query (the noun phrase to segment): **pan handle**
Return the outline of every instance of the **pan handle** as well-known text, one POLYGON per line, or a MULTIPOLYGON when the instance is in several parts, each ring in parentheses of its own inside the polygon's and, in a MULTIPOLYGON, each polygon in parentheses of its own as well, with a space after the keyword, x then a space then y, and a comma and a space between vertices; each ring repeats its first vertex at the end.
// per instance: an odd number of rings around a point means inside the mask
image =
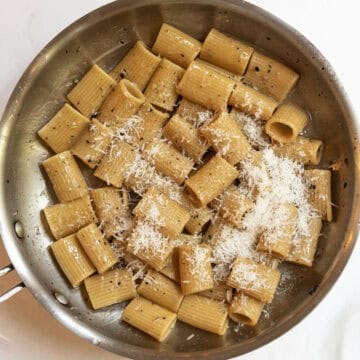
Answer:
MULTIPOLYGON (((21 282, 18 284, 6 291, 2 294, 0 292, 0 304, 5 301, 9 299, 24 288, 25 288, 25 284, 21 282)), ((2 277, 14 270, 14 268, 12 264, 11 264, 0 269, 0 281, 2 277)))

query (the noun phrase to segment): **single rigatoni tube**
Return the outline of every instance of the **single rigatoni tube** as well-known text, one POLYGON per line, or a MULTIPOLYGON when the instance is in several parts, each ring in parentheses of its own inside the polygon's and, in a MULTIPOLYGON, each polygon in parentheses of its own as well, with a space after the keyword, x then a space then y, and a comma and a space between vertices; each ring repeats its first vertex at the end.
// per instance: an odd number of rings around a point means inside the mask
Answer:
POLYGON ((108 270, 119 261, 118 257, 116 255, 109 244, 105 239, 103 235, 96 225, 93 223, 79 230, 76 234, 76 236, 84 249, 84 250, 100 274, 108 270))
POLYGON ((131 165, 132 162, 135 158, 135 150, 132 146, 125 142, 116 140, 111 144, 107 154, 103 158, 101 162, 95 171, 94 175, 108 184, 120 188, 122 185, 127 167, 131 165))
POLYGON ((237 82, 236 86, 229 99, 229 104, 244 112, 245 113, 264 120, 268 120, 273 114, 279 103, 271 97, 264 94, 240 82, 237 82))
POLYGON ((293 70, 287 67, 281 63, 262 54, 255 51, 252 56, 245 74, 245 81, 253 86, 275 98, 276 100, 280 101, 284 100, 287 95, 297 82, 299 75, 293 70))
POLYGON ((106 153, 106 151, 110 145, 113 133, 110 129, 106 127, 96 119, 92 119, 88 128, 84 130, 75 143, 70 151, 86 165, 92 169, 96 167, 106 153))
POLYGON ((193 206, 189 209, 190 215, 190 220, 186 223, 185 228, 190 234, 197 234, 201 232, 204 227, 211 219, 213 215, 213 211, 207 207, 198 208, 194 208, 193 206))
POLYGON ((176 201, 172 200, 166 195, 157 189, 155 188, 150 188, 136 206, 133 210, 133 213, 137 218, 151 222, 153 224, 166 236, 173 239, 180 235, 185 225, 190 218, 189 212, 184 208, 179 205, 176 201))
POLYGON ((114 270, 92 276, 86 279, 84 283, 87 292, 92 306, 95 310, 114 304, 129 300, 136 296, 136 287, 130 271, 123 269, 114 269, 114 270))
POLYGON ((146 46, 142 41, 137 41, 134 46, 114 68, 110 73, 110 75, 114 80, 118 82, 122 79, 127 79, 130 81, 135 83, 142 92, 148 83, 150 79, 160 62, 161 58, 153 54, 146 46))
POLYGON ((77 111, 71 106, 69 104, 65 104, 46 125, 41 128, 38 132, 39 137, 56 153, 59 153, 68 150, 72 147, 84 129, 85 130, 89 124, 89 119, 77 111))
POLYGON ((238 170, 224 159, 219 156, 214 156, 185 182, 187 193, 194 204, 199 207, 203 207, 205 206, 228 188, 238 175, 238 170))
POLYGON ((267 122, 265 126, 265 131, 272 139, 277 141, 280 143, 289 143, 294 142, 297 137, 304 129, 308 122, 308 116, 306 112, 298 106, 291 104, 283 104, 278 107, 274 114, 267 122))
POLYGON ((73 287, 79 286, 83 281, 85 279, 94 273, 96 270, 76 238, 75 233, 64 238, 58 240, 51 245, 51 248, 58 264, 73 287))
POLYGON ((144 155, 147 160, 152 163, 159 172, 169 177, 179 184, 182 184, 187 178, 194 165, 194 161, 190 159, 177 150, 175 147, 168 143, 163 140, 154 140, 147 145, 144 152, 144 155))
POLYGON ((160 273, 150 269, 147 273, 145 277, 140 285, 137 289, 138 294, 159 305, 170 310, 170 311, 177 312, 183 299, 184 295, 182 294, 180 286, 160 273))
POLYGON ((236 294, 233 298, 229 307, 229 317, 235 322, 252 326, 256 325, 262 313, 263 307, 264 307, 264 303, 252 297, 240 292, 236 294))
POLYGON ((80 169, 76 161, 69 151, 65 151, 46 159, 42 164, 52 184, 57 197, 60 202, 68 202, 85 196, 88 192, 88 187, 80 169))
POLYGON ((179 258, 180 280, 182 293, 186 295, 210 289, 214 287, 214 283, 211 262, 211 248, 206 245, 183 245, 179 247, 179 258))
POLYGON ((137 127, 132 130, 132 136, 135 143, 145 144, 156 138, 160 138, 160 131, 165 123, 169 117, 168 113, 157 110, 155 107, 148 102, 145 102, 141 107, 136 115, 140 119, 137 127))
POLYGON ((246 69, 254 49, 253 48, 234 38, 226 35, 213 28, 211 29, 206 38, 201 49, 200 58, 211 63, 228 70, 238 75, 243 75, 246 69))
POLYGON ((260 301, 266 303, 271 303, 272 301, 281 276, 280 271, 265 265, 260 264, 252 260, 238 257, 232 265, 231 272, 227 280, 227 285, 235 289, 255 298, 260 301))
POLYGON ((200 292, 198 295, 204 296, 217 301, 226 301, 228 297, 228 294, 229 288, 232 293, 232 289, 231 289, 225 285, 227 284, 220 282, 221 283, 214 282, 214 287, 211 289, 200 292))
POLYGON ((302 136, 298 136, 293 143, 281 144, 272 147, 276 155, 290 158, 306 165, 318 165, 321 160, 323 148, 323 144, 321 140, 310 139, 302 136))
POLYGON ((98 120, 115 131, 119 131, 125 124, 128 118, 134 116, 145 101, 145 97, 139 89, 136 84, 133 83, 126 79, 123 79, 106 98, 101 106, 99 111, 98 120))
POLYGON ((116 84, 116 82, 105 72, 97 65, 93 65, 92 67, 76 85, 67 96, 69 100, 81 113, 87 117, 90 117, 96 113, 104 100, 116 84))
POLYGON ((172 111, 176 103, 178 96, 176 91, 176 87, 183 75, 184 71, 181 67, 166 59, 162 59, 145 90, 145 96, 148 101, 154 105, 159 107, 167 111, 172 111))
POLYGON ((180 284, 179 261, 179 256, 178 247, 182 245, 198 245, 201 241, 201 237, 196 235, 191 235, 182 233, 173 241, 174 247, 172 252, 167 261, 165 266, 159 271, 170 279, 180 284))
POLYGON ((246 137, 233 117, 228 112, 222 112, 209 124, 202 126, 199 130, 200 134, 210 143, 215 150, 231 164, 234 165, 238 163, 246 157, 250 151, 251 147, 246 137))
POLYGON ((219 210, 219 215, 224 219, 237 228, 242 228, 242 224, 243 216, 249 211, 253 208, 254 204, 250 199, 246 198, 244 194, 243 194, 235 187, 229 189, 225 194, 221 202, 219 210))
POLYGON ((124 239, 132 224, 131 215, 128 202, 129 196, 128 192, 124 189, 118 189, 110 186, 108 187, 98 188, 90 191, 90 195, 93 201, 93 206, 100 223, 100 227, 103 232, 106 239, 113 237, 117 239, 124 239))
POLYGON ((176 322, 177 317, 176 313, 170 311, 140 296, 132 300, 123 311, 121 319, 129 324, 151 336, 160 342, 164 341, 170 333, 176 322))
POLYGON ((173 250, 173 243, 166 237, 155 227, 147 222, 138 220, 132 230, 128 239, 127 251, 139 258, 141 260, 148 264, 156 270, 159 271, 164 267, 173 250))
POLYGON ((97 220, 94 210, 93 210, 89 196, 85 196, 84 198, 77 199, 70 202, 51 205, 43 210, 46 220, 55 239, 59 239, 74 233, 78 231, 81 228, 97 220))
POLYGON ((308 201, 318 213, 319 216, 324 220, 331 222, 333 216, 332 212, 331 195, 331 170, 315 169, 305 170, 305 179, 307 183, 308 187, 308 201))
POLYGON ((163 127, 163 136, 172 142, 172 144, 180 150, 182 150, 191 158, 197 163, 200 163, 203 156, 207 150, 209 146, 203 137, 199 133, 197 129, 190 123, 178 115, 174 115, 167 124, 163 127))
POLYGON ((177 88, 178 93, 188 100, 195 103, 199 104, 208 109, 216 111, 224 111, 226 108, 228 100, 235 84, 234 80, 221 73, 216 70, 204 65, 202 62, 197 61, 193 61, 186 70, 184 75, 178 85, 177 88))
POLYGON ((311 267, 313 263, 322 226, 322 222, 320 217, 315 217, 310 219, 308 225, 309 231, 308 235, 302 235, 297 238, 293 240, 291 249, 286 261, 306 266, 311 267))
POLYGON ((296 228, 298 217, 298 209, 292 204, 286 203, 281 205, 276 209, 274 211, 274 221, 265 232, 261 235, 256 248, 259 251, 268 252, 273 256, 282 259, 286 259, 289 255, 296 228))
POLYGON ((207 109, 201 105, 191 102, 184 98, 182 98, 179 105, 176 110, 176 115, 180 116, 193 125, 197 128, 211 121, 215 113, 211 110, 207 109))
POLYGON ((166 58, 177 64, 182 67, 185 68, 196 58, 200 51, 201 47, 201 43, 197 40, 174 27, 163 22, 152 49, 154 53, 166 58))
POLYGON ((178 313, 178 319, 197 328, 214 333, 218 335, 224 335, 227 329, 228 321, 228 314, 227 307, 223 302, 219 302, 203 296, 197 295, 188 295, 185 296, 178 313))

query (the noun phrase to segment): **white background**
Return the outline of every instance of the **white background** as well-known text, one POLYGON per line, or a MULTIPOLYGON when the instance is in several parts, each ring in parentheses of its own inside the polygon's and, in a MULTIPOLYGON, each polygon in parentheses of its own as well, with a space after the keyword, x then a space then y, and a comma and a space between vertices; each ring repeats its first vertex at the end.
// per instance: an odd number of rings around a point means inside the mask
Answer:
MULTIPOLYGON (((268 345, 240 358, 246 360, 298 359, 351 360, 360 359, 360 280, 360 244, 358 244, 342 276, 326 298, 311 314, 296 327, 280 338, 268 345)), ((1 0, 0 25, 0 114, 3 109, 9 95, 23 71, 38 52, 62 29, 86 13, 109 2, 105 0, 64 0, 60 1, 38 0, 1 0)), ((299 1, 275 0, 252 0, 252 2, 272 12, 303 33, 308 39, 314 43, 332 64, 340 77, 354 104, 356 112, 360 116, 360 102, 358 98, 360 76, 359 71, 359 44, 360 26, 358 2, 354 0, 303 0, 299 1)), ((70 358, 80 360, 84 359, 89 360, 97 359, 108 360, 121 358, 96 347, 77 337, 57 323, 25 290, 4 304, 0 304, 0 360, 25 359, 29 360, 48 359, 54 360, 70 358)), ((6 264, 6 258, 0 246, 0 267, 6 264)), ((9 276, 7 282, 15 281, 9 276)))

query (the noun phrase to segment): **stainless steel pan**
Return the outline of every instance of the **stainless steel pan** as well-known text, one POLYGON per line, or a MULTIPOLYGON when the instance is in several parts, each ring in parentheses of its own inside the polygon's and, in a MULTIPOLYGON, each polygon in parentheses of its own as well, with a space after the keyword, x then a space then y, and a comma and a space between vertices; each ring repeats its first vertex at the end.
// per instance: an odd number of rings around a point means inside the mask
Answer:
MULTIPOLYGON (((339 276, 349 257, 356 239, 359 208, 359 162, 358 139, 355 119, 344 92, 327 61, 303 36, 276 18, 255 6, 239 1, 206 0, 192 1, 120 0, 92 12, 70 26, 48 44, 27 69, 11 95, 0 124, 0 219, 1 227, 0 232, 13 265, 23 281, 8 296, 26 286, 44 307, 58 320, 75 333, 113 352, 137 359, 174 358, 227 358, 244 353, 261 346, 284 333, 307 315, 323 298, 339 276), (264 317, 254 329, 243 328, 236 333, 233 328, 222 338, 179 323, 167 342, 160 344, 134 329, 120 322, 121 306, 116 305, 97 312, 91 311, 80 291, 71 289, 59 270, 48 250, 51 240, 42 223, 39 211, 55 200, 38 164, 50 155, 34 135, 63 104, 66 94, 93 62, 108 70, 127 52, 137 38, 151 45, 160 26, 165 21, 202 40, 212 26, 249 42, 294 68, 301 74, 301 80, 291 96, 292 100, 305 107, 313 116, 309 135, 323 139, 326 145, 322 167, 333 167, 333 200, 335 204, 335 222, 325 225, 315 265, 310 269, 284 264, 281 269, 287 274, 281 284, 274 302, 268 309, 269 315, 264 317), (196 335, 189 341, 184 340, 192 333, 196 335)), ((11 266, 4 269, 3 273, 13 270, 11 266)))

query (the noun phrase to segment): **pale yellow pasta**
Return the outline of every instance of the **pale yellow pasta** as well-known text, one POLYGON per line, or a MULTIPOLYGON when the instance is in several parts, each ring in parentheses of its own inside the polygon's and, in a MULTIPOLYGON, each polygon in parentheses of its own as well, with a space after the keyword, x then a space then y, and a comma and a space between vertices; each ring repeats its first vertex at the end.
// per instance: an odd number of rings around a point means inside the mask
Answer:
POLYGON ((200 163, 203 156, 207 150, 209 146, 205 140, 199 133, 197 129, 191 124, 187 121, 178 115, 174 115, 166 125, 163 129, 163 136, 172 142, 172 144, 180 150, 184 151, 186 155, 193 159, 196 163, 200 163))
POLYGON ((51 245, 51 248, 54 255, 58 264, 73 287, 77 287, 88 277, 93 274, 96 270, 92 264, 81 246, 76 238, 75 233, 64 238, 58 240, 51 245))
POLYGON ((155 168, 161 173, 169 177, 179 184, 181 184, 185 181, 188 176, 194 165, 194 161, 190 159, 177 150, 174 146, 162 140, 154 140, 147 145, 145 149, 144 155, 147 160, 154 164, 155 168))
POLYGON ((89 119, 77 111, 68 104, 65 104, 54 116, 49 122, 38 131, 39 136, 55 153, 59 153, 68 150, 72 147, 84 129, 85 130, 89 124, 89 119))
POLYGON ((74 233, 78 231, 81 228, 97 220, 94 210, 93 210, 89 196, 85 196, 84 198, 77 199, 70 202, 51 205, 43 210, 49 228, 55 239, 59 239, 74 233))
POLYGON ((113 133, 110 129, 106 127, 96 119, 92 119, 88 128, 84 130, 75 143, 71 149, 71 152, 77 157, 86 165, 92 169, 96 167, 106 153, 106 151, 110 145, 113 133))
POLYGON ((331 222, 333 217, 332 209, 331 196, 331 170, 315 169, 305 170, 305 177, 308 187, 309 202, 314 208, 318 213, 319 216, 324 220, 331 222))
POLYGON ((228 112, 222 112, 209 124, 205 125, 200 128, 200 133, 212 146, 215 150, 231 164, 234 165, 238 163, 246 157, 250 151, 251 147, 246 137, 233 117, 228 112))
POLYGON ((207 207, 197 208, 191 207, 193 208, 189 209, 190 215, 190 220, 186 223, 185 228, 190 234, 196 234, 200 233, 206 224, 212 219, 213 215, 213 211, 207 207))
POLYGON ((280 101, 284 100, 287 95, 297 82, 299 76, 296 72, 279 62, 260 53, 255 51, 252 56, 245 74, 245 81, 253 86, 275 98, 276 100, 280 101))
POLYGON ((170 310, 170 311, 177 312, 183 299, 184 295, 182 294, 180 286, 160 273, 150 269, 147 273, 145 277, 140 285, 137 289, 138 294, 159 305, 170 310))
POLYGON ((175 239, 173 243, 175 247, 174 247, 172 252, 167 261, 165 266, 159 271, 170 279, 180 284, 179 262, 179 258, 178 247, 182 245, 196 245, 200 243, 202 237, 195 235, 191 235, 182 233, 175 239))
POLYGON ((264 94, 240 82, 237 82, 236 86, 229 99, 229 104, 237 108, 245 113, 264 120, 268 120, 273 114, 279 103, 271 97, 264 94))
POLYGON ((224 76, 229 79, 236 81, 240 78, 235 74, 221 67, 215 65, 211 63, 200 59, 196 59, 194 62, 198 63, 197 64, 205 69, 210 71, 210 73, 214 72, 217 74, 224 76))
POLYGON ((228 316, 227 307, 223 302, 219 302, 200 295, 193 294, 185 296, 178 313, 178 319, 188 324, 201 329, 207 331, 223 336, 227 329, 228 321, 228 316))
POLYGON ((273 147, 273 149, 276 155, 291 158, 289 159, 295 160, 304 164, 315 165, 319 164, 322 156, 323 144, 321 140, 310 139, 302 136, 298 136, 293 143, 280 144, 273 147))
POLYGON ((105 99, 99 110, 98 120, 111 128, 116 132, 119 132, 126 123, 128 119, 136 114, 141 106, 145 101, 145 97, 135 84, 124 78, 105 99))
MULTIPOLYGON (((281 225, 276 227, 275 229, 270 226, 269 230, 264 232, 260 237, 259 241, 256 248, 258 251, 269 252, 272 256, 277 257, 281 259, 286 259, 289 255, 292 243, 293 238, 295 233, 298 216, 298 210, 293 204, 287 203, 279 206, 280 207, 279 211, 281 215, 281 219, 274 219, 274 222, 281 222, 281 225)), ((273 216, 277 216, 276 212, 273 216)))
POLYGON ((272 302, 276 289, 280 280, 281 275, 279 271, 268 266, 260 264, 252 260, 238 257, 232 265, 231 272, 227 280, 227 285, 235 289, 255 298, 261 302, 268 303, 272 302))
POLYGON ((76 234, 76 236, 84 249, 84 250, 100 274, 108 270, 119 261, 117 256, 98 228, 95 223, 92 223, 87 226, 79 230, 76 234))
POLYGON ((246 69, 254 49, 240 41, 232 37, 228 36, 213 28, 211 29, 206 38, 201 49, 200 58, 227 70, 242 76, 246 69))
POLYGON ((214 116, 214 112, 198 104, 191 102, 184 98, 182 98, 176 111, 176 115, 180 116, 193 125, 197 128, 205 123, 210 122, 214 116))
POLYGON ((238 171, 229 163, 224 159, 219 156, 214 156, 185 182, 187 192, 194 204, 199 207, 205 206, 216 197, 228 188, 238 175, 238 171))
POLYGON ((135 150, 132 146, 127 143, 123 141, 116 140, 113 141, 107 154, 103 158, 101 162, 95 171, 94 175, 108 184, 120 188, 123 184, 125 173, 127 168, 133 161, 135 157, 135 150))
POLYGON ((148 264, 156 270, 159 271, 164 267, 173 250, 174 246, 172 242, 165 236, 153 225, 145 221, 136 220, 137 221, 130 234, 127 240, 128 241, 127 250, 130 253, 134 255, 144 262, 148 264))
POLYGON ((227 287, 225 283, 219 282, 221 283, 214 282, 214 287, 211 289, 200 292, 198 295, 204 296, 217 301, 226 301, 229 297, 229 290, 232 294, 232 289, 229 289, 229 287, 227 287))
POLYGON ((132 138, 134 143, 146 144, 157 137, 158 139, 160 136, 160 131, 165 123, 169 117, 169 114, 156 109, 155 107, 148 102, 145 102, 140 108, 137 114, 138 120, 137 126, 136 126, 128 132, 132 138))
POLYGON ((100 227, 106 239, 113 237, 123 240, 132 224, 129 206, 129 200, 128 202, 129 195, 127 191, 123 189, 118 189, 110 186, 108 187, 98 188, 90 191, 90 194, 93 201, 92 203, 96 214, 100 222, 100 227))
POLYGON ((289 143, 294 142, 297 137, 304 129, 308 122, 308 116, 306 112, 298 106, 291 104, 283 104, 278 107, 274 114, 267 122, 265 126, 265 131, 272 139, 277 141, 280 143, 289 143))
POLYGON ((176 103, 178 96, 176 91, 176 87, 183 75, 184 71, 181 67, 166 59, 162 59, 145 90, 145 96, 148 101, 154 105, 159 107, 167 111, 172 111, 176 103))
POLYGON ((149 221, 159 228, 160 231, 167 237, 173 239, 180 235, 185 225, 190 218, 189 212, 184 208, 179 205, 176 201, 172 200, 166 195, 157 189, 155 188, 150 188, 133 210, 133 214, 140 219, 149 221))
POLYGON ((157 54, 168 59, 182 67, 185 68, 196 58, 200 51, 201 47, 201 43, 197 40, 174 27, 168 24, 163 23, 158 34, 154 44, 152 48, 152 51, 157 54))
POLYGON ((186 295, 210 289, 214 287, 214 283, 211 262, 211 248, 206 245, 183 245, 178 248, 179 254, 179 259, 180 281, 182 293, 186 295))
POLYGON ((197 61, 193 61, 186 70, 184 75, 178 85, 177 88, 178 93, 188 100, 201 105, 211 110, 218 111, 225 111, 227 104, 227 102, 236 82, 225 75, 197 61))
POLYGON ((110 75, 114 80, 118 82, 122 79, 127 79, 130 81, 135 83, 141 91, 143 91, 160 62, 161 58, 153 54, 146 46, 142 41, 137 41, 134 46, 114 68, 110 73, 110 75))
POLYGON ((263 307, 264 307, 264 303, 252 297, 240 292, 236 294, 233 298, 229 307, 229 317, 235 322, 252 326, 256 325, 262 313, 263 307))
POLYGON ((245 196, 245 195, 238 191, 237 187, 233 187, 228 189, 223 198, 220 205, 219 211, 219 215, 224 219, 234 226, 241 229, 243 224, 242 223, 243 217, 246 213, 252 209, 254 205, 252 201, 245 196))
POLYGON ((60 202, 68 202, 85 196, 88 192, 88 187, 77 163, 69 151, 65 151, 46 159, 42 164, 53 186, 53 188, 57 197, 60 202))
POLYGON ((222 232, 224 227, 228 223, 221 217, 215 217, 213 221, 211 223, 204 235, 203 239, 203 243, 207 244, 213 247, 216 245, 218 239, 222 232))
POLYGON ((98 274, 85 279, 84 284, 92 306, 95 310, 131 299, 136 296, 136 287, 130 271, 123 269, 115 269, 102 274, 98 274))
POLYGON ((74 87, 67 96, 69 100, 81 113, 87 117, 94 115, 98 110, 104 100, 116 84, 116 82, 105 72, 97 65, 93 65, 89 71, 84 76, 74 87))
POLYGON ((311 267, 313 263, 321 230, 322 226, 322 222, 320 217, 314 217, 309 220, 309 234, 300 236, 293 240, 291 249, 286 261, 292 262, 301 265, 311 267))
POLYGON ((132 300, 123 311, 121 319, 126 322, 154 338, 160 342, 164 341, 170 333, 176 322, 177 317, 176 313, 170 311, 140 296, 132 300))

